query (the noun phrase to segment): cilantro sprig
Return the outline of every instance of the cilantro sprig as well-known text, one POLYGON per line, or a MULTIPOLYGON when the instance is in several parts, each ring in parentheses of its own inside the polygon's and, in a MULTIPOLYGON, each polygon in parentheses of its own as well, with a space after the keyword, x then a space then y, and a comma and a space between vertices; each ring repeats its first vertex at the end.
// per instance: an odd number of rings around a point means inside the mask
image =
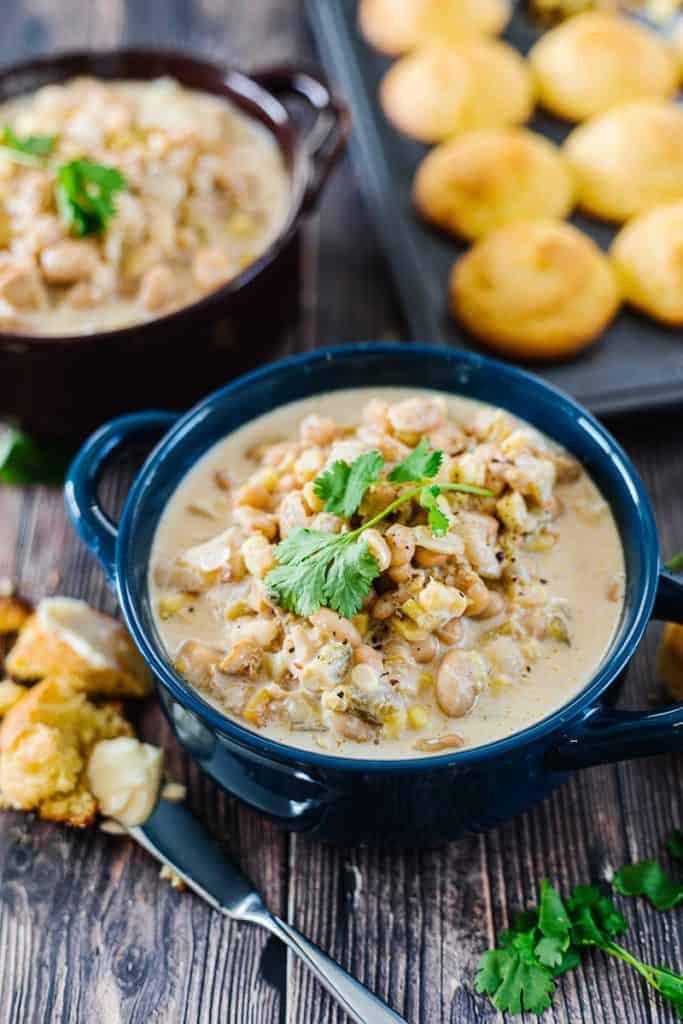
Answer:
POLYGON ((385 459, 377 450, 360 455, 352 464, 340 459, 314 481, 314 492, 325 504, 325 511, 350 519, 356 515, 369 488, 379 481, 408 487, 383 509, 367 521, 346 533, 332 534, 301 527, 294 528, 275 550, 277 566, 267 574, 265 581, 270 594, 284 609, 302 616, 311 615, 321 607, 328 607, 348 618, 359 611, 370 590, 373 581, 380 573, 379 564, 363 536, 364 532, 392 514, 403 505, 414 499, 427 511, 430 525, 435 535, 442 535, 448 530, 449 520, 437 500, 445 490, 489 497, 493 493, 486 489, 469 485, 434 481, 443 460, 442 452, 430 450, 425 439, 382 480, 381 475, 385 459))
POLYGON ((68 450, 52 444, 39 443, 15 427, 0 422, 0 484, 16 485, 25 484, 58 484, 62 482, 71 457, 68 450))
POLYGON ((556 977, 579 965, 584 948, 594 947, 629 964, 666 1000, 670 1002, 679 1016, 683 1017, 683 977, 667 968, 645 964, 617 942, 616 938, 626 931, 627 924, 610 899, 602 895, 598 887, 582 886, 574 888, 566 904, 548 881, 542 881, 539 906, 517 916, 514 927, 499 936, 500 947, 484 954, 479 962, 476 984, 477 991, 489 995, 496 1008, 502 1012, 542 1014, 550 1005, 556 977))
POLYGON ((76 237, 102 233, 116 212, 113 196, 116 192, 124 190, 128 187, 126 179, 118 169, 83 159, 76 159, 60 164, 46 160, 54 150, 58 136, 18 136, 10 126, 6 124, 0 136, 0 152, 15 162, 31 167, 55 169, 56 173, 54 189, 56 203, 61 219, 76 237))
POLYGON ((115 193, 127 188, 127 181, 118 169, 94 163, 84 159, 78 159, 58 166, 55 189, 56 199, 61 218, 77 237, 93 234, 101 234, 116 211, 113 199, 115 193))

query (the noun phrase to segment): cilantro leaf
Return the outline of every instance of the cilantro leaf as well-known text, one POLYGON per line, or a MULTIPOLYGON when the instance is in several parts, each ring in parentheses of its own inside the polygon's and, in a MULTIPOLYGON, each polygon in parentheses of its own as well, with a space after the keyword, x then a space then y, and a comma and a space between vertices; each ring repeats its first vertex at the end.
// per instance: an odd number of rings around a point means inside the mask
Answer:
POLYGON ((82 159, 77 159, 61 165, 58 169, 55 189, 57 204, 62 219, 78 238, 90 234, 101 234, 116 211, 113 199, 114 193, 127 188, 127 181, 118 169, 101 165, 82 159))
POLYGON ((520 1013, 525 1011, 540 1014, 550 1006, 550 998, 554 988, 552 976, 546 967, 536 964, 531 960, 526 960, 517 948, 510 947, 488 951, 482 956, 479 962, 476 980, 476 988, 478 992, 488 994, 496 1008, 502 1012, 520 1013))
POLYGON ((9 484, 61 484, 70 460, 70 456, 67 450, 45 444, 40 444, 21 431, 13 427, 4 427, 0 425, 0 483, 9 484))
POLYGON ((598 887, 579 886, 574 889, 567 903, 572 926, 572 936, 575 944, 603 946, 610 943, 614 937, 626 931, 627 923, 609 898, 602 896, 598 887))
POLYGON ((441 491, 437 485, 423 487, 418 498, 420 506, 428 511, 428 521, 433 534, 436 536, 441 536, 445 535, 449 527, 449 519, 438 506, 437 501, 441 491))
POLYGON ((31 135, 22 138, 15 133, 10 125, 5 125, 2 137, 2 145, 23 154, 35 157, 45 157, 53 151, 56 141, 56 135, 37 136, 31 135))
POLYGON ((325 592, 327 599, 327 605, 342 616, 351 617, 359 611, 365 598, 369 593, 372 582, 380 573, 379 564, 364 540, 360 539, 342 546, 339 554, 330 565, 327 577, 325 592))
POLYGON ((683 884, 671 880, 658 863, 652 860, 645 860, 634 864, 623 867, 614 875, 614 886, 620 894, 630 896, 645 896, 656 909, 662 910, 671 909, 683 900, 683 884))
POLYGON ((342 460, 335 461, 331 468, 314 481, 314 492, 321 500, 325 500, 325 511, 349 518, 357 511, 369 486, 377 480, 384 463, 384 457, 377 451, 371 451, 360 456, 350 465, 342 460))
POLYGON ((558 893, 545 878, 541 883, 538 926, 544 936, 558 938, 569 941, 570 919, 564 904, 558 893))
POLYGON ((666 845, 670 854, 674 859, 683 861, 683 830, 675 830, 668 839, 666 845))
POLYGON ((269 592, 285 610, 294 612, 302 616, 308 616, 318 610, 325 600, 327 572, 339 539, 338 535, 297 527, 275 548, 275 556, 279 564, 266 575, 265 582, 269 592))
POLYGON ((679 1018, 683 1019, 683 978, 666 967, 650 968, 659 991, 664 998, 671 1002, 679 1018))
POLYGON ((353 538, 348 534, 337 535, 297 527, 274 549, 278 564, 266 575, 265 582, 269 592, 285 610, 304 616, 312 615, 322 606, 329 607, 349 618, 358 611, 370 590, 372 581, 379 573, 379 566, 365 541, 353 538))
POLYGON ((429 443, 426 438, 422 438, 417 447, 401 462, 392 469, 388 475, 389 481, 400 483, 430 479, 436 476, 442 463, 443 455, 442 451, 430 450, 429 443))

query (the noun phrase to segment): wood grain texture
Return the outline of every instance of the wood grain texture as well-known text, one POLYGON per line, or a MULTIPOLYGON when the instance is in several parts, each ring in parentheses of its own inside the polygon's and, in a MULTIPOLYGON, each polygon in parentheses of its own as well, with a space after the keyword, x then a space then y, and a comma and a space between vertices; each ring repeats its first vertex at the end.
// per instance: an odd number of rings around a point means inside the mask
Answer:
MULTIPOLYGON (((439 850, 395 852, 333 848, 282 835, 214 788, 180 752, 158 710, 150 706, 141 717, 143 734, 166 745, 175 777, 188 782, 191 806, 214 825, 265 894, 269 902, 415 1024, 472 1024, 499 1019, 488 1002, 473 992, 475 960, 518 909, 533 901, 539 879, 547 875, 562 888, 603 877, 612 866, 658 853, 661 839, 681 821, 681 757, 665 757, 583 772, 534 811, 494 831, 439 850)), ((180 1022, 223 1024, 341 1024, 343 1017, 308 974, 256 929, 231 925, 188 893, 178 893, 159 879, 156 865, 132 844, 94 831, 82 834, 8 813, 0 815, 0 1021, 14 1024, 180 1022)), ((313 56, 299 0, 146 0, 60 0, 20 0, 3 10, 0 58, 5 64, 30 54, 86 46, 102 48, 122 42, 174 46, 248 67, 313 56)), ((302 322, 282 351, 338 341, 401 337, 405 329, 347 161, 306 233, 302 322)), ((0 488, 0 576, 16 577, 30 597, 57 590, 114 610, 101 573, 72 534, 57 491, 0 488)), ((587 1024, 670 1024, 674 1017, 627 971, 596 956, 565 979, 547 1021, 587 1024)), ((654 500, 665 553, 683 548, 683 460, 679 445, 680 417, 651 417, 614 428, 635 461, 654 500)), ((629 942, 644 958, 682 968, 681 915, 655 913, 639 901, 620 901, 632 925, 629 942)), ((658 626, 652 627, 630 670, 623 703, 642 707, 656 690, 654 660, 658 626)), ((117 467, 106 483, 106 502, 115 509, 124 498, 133 470, 129 463, 117 467)))

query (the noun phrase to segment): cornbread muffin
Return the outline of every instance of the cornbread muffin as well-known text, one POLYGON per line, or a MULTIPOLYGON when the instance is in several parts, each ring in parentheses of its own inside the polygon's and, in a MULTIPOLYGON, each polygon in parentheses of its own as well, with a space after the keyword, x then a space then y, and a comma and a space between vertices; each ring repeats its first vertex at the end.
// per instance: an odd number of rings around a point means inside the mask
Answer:
POLYGON ((110 696, 144 697, 151 688, 151 677, 147 667, 123 626, 113 619, 91 608, 84 601, 55 596, 41 601, 35 613, 27 620, 6 660, 6 670, 18 681, 33 681, 56 673, 73 675, 76 687, 86 692, 110 696))
POLYGON ((573 204, 573 182, 563 156, 555 145, 540 135, 520 128, 495 131, 469 133, 440 145, 428 154, 419 167, 414 184, 414 201, 423 217, 445 230, 466 238, 476 238, 492 229, 515 220, 535 218, 562 218, 568 215, 573 204))
POLYGON ((498 229, 475 244, 472 249, 458 260, 452 273, 450 285, 453 312, 472 333, 496 351, 513 357, 550 360, 574 354, 597 337, 613 317, 619 305, 619 295, 614 274, 608 260, 592 240, 566 222, 546 221, 520 221, 498 229))
POLYGON ((360 29, 368 41, 376 48, 390 55, 399 55, 431 41, 441 41, 447 43, 456 43, 467 37, 482 35, 496 35, 504 29, 510 15, 510 5, 508 0, 361 0, 358 17, 360 29))
POLYGON ((683 198, 683 106, 662 100, 635 102, 605 113, 574 129, 565 143, 565 151, 576 178, 578 201, 585 210, 603 219, 621 222, 653 206, 683 198))
POLYGON ((525 61, 513 48, 500 41, 476 40, 457 45, 432 44, 399 59, 385 75, 380 88, 381 103, 387 116, 401 132, 425 142, 438 142, 467 131, 500 128, 525 122, 530 117, 533 107, 533 88, 531 76, 525 61))
POLYGON ((643 98, 666 98, 676 93, 679 77, 679 67, 673 50, 660 35, 628 18, 605 11, 591 11, 576 16, 543 35, 530 51, 529 60, 536 77, 539 102, 554 114, 569 120, 580 121, 620 105, 643 98))
POLYGON ((35 686, 9 710, 0 727, 0 792, 12 808, 23 810, 37 810, 42 818, 83 826, 92 823, 97 812, 97 801, 88 788, 85 773, 88 757, 99 740, 132 735, 132 727, 122 716, 119 705, 112 703, 96 706, 82 693, 76 692, 69 677, 56 676, 44 680, 35 686))
POLYGON ((630 303, 659 320, 672 325, 683 325, 683 200, 673 203, 660 205, 638 216, 623 227, 612 243, 611 254, 624 297, 630 303))
POLYGON ((658 675, 665 684, 672 698, 679 701, 683 700, 683 626, 678 624, 666 623, 661 640, 658 655, 658 675))

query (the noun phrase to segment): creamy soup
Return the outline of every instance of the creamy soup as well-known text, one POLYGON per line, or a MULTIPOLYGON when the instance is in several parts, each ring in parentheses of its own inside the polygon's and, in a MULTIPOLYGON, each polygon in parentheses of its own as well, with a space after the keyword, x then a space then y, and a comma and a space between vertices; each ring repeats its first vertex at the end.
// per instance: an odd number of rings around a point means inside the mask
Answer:
POLYGON ((623 603, 625 562, 611 509, 580 465, 537 431, 503 411, 452 395, 406 389, 358 389, 321 395, 275 409, 220 441, 190 470, 171 499, 158 526, 151 558, 149 584, 159 635, 178 671, 222 712, 269 737, 297 747, 356 757, 407 758, 480 745, 522 730, 568 702, 590 679, 615 634, 623 603), (318 573, 319 562, 302 552, 301 543, 333 537, 331 561, 318 573), (358 610, 350 606, 347 589, 355 587, 358 610), (322 607, 301 607, 301 601, 321 599, 322 607), (340 567, 339 546, 352 555, 340 567), (453 484, 478 491, 465 494, 453 484))
POLYGON ((281 229, 288 210, 289 180, 277 142, 262 124, 245 116, 225 99, 187 89, 172 79, 149 81, 103 81, 83 77, 58 85, 50 85, 0 106, 0 122, 5 134, 0 141, 0 330, 38 335, 83 334, 118 328, 159 317, 196 300, 229 281, 260 256, 281 229))

